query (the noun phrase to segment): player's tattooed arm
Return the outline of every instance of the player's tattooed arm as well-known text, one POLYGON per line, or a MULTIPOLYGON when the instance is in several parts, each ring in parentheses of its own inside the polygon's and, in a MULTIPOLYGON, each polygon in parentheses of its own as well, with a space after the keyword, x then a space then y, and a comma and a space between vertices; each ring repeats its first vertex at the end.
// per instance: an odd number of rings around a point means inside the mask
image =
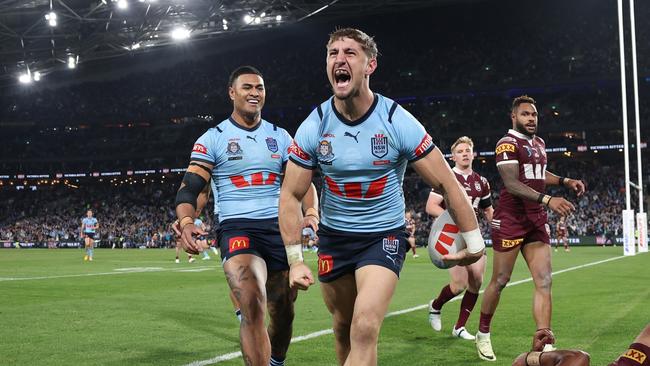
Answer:
POLYGON ((560 177, 546 170, 545 177, 545 185, 560 185, 568 188, 574 191, 577 196, 581 196, 585 191, 585 187, 584 183, 580 180, 563 177, 560 177))
POLYGON ((457 180, 453 172, 445 160, 437 146, 434 150, 423 158, 412 163, 413 167, 420 176, 431 186, 438 191, 442 192, 447 203, 448 209, 454 221, 459 227, 461 231, 465 232, 474 230, 478 228, 478 223, 469 199, 465 191, 457 180))
POLYGON ((562 197, 552 197, 541 192, 539 192, 526 185, 519 180, 519 169, 517 164, 502 164, 497 166, 500 175, 503 180, 506 190, 511 194, 517 197, 531 201, 541 203, 547 206, 556 213, 560 215, 567 215, 575 210, 575 206, 562 197))

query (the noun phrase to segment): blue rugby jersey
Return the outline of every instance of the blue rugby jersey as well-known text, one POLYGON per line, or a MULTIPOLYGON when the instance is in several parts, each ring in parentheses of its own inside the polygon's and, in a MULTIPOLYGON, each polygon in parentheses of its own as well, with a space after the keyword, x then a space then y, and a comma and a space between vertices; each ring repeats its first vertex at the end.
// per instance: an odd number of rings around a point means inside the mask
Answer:
POLYGON ((404 212, 405 206, 402 188, 402 183, 407 163, 423 157, 435 148, 432 139, 423 126, 407 111, 390 99, 375 93, 374 101, 367 113, 356 121, 349 121, 335 110, 333 96, 317 107, 300 126, 291 149, 290 160, 307 169, 321 168, 323 178, 323 188, 320 201, 322 224, 341 231, 373 232, 390 230, 404 225, 404 212))
POLYGON ((219 210, 219 221, 235 218, 264 219, 277 217, 280 188, 280 182, 284 164, 288 159, 288 149, 292 141, 290 135, 283 129, 263 120, 256 127, 249 129, 245 128, 229 118, 203 134, 194 145, 190 160, 201 161, 214 165, 212 173, 212 187, 215 198, 215 210, 219 210))
POLYGON ((95 233, 95 228, 98 222, 96 218, 94 217, 84 217, 83 219, 82 217, 83 232, 86 233, 95 233))

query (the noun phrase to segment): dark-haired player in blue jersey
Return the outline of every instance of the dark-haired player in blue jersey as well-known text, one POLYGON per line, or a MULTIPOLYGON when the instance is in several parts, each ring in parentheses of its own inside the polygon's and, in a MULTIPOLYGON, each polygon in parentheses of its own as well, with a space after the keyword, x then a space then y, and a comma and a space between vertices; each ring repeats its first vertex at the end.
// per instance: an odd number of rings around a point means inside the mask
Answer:
MULTIPOLYGON (((198 197, 212 178, 213 188, 218 191, 219 227, 217 235, 223 261, 223 268, 230 287, 241 307, 240 343, 245 365, 283 365, 291 338, 294 313, 293 306, 297 293, 289 287, 287 259, 278 226, 278 205, 280 184, 292 139, 285 130, 261 118, 266 92, 262 75, 256 68, 244 66, 233 71, 229 80, 229 95, 233 103, 233 111, 230 117, 204 133, 194 144, 190 163, 176 197, 176 212, 180 221, 181 239, 186 251, 198 253, 199 247, 194 238, 207 233, 194 225, 198 197), (264 324, 267 308, 270 320, 267 331, 264 324)), ((307 213, 303 225, 318 229, 317 197, 313 184, 303 203, 307 213)))
POLYGON ((451 206, 450 211, 468 245, 468 249, 444 259, 448 260, 459 259, 464 266, 483 256, 484 245, 473 210, 466 195, 440 152, 434 145, 431 137, 414 117, 395 102, 370 90, 369 79, 377 66, 377 46, 373 39, 363 32, 355 29, 340 29, 331 34, 327 47, 327 73, 334 95, 315 109, 300 126, 296 134, 280 196, 280 227, 289 260, 291 286, 305 290, 314 282, 310 269, 303 261, 301 247, 302 214, 299 203, 309 189, 314 169, 320 168, 324 180, 321 201, 322 223, 318 234, 320 239, 318 269, 324 300, 332 315, 338 362, 347 365, 375 365, 377 361, 377 342, 380 328, 398 280, 408 247, 404 216, 405 205, 402 183, 407 163, 412 162, 412 166, 430 185, 443 192, 451 206))
POLYGON ((86 213, 86 217, 82 218, 81 223, 80 232, 81 230, 80 236, 84 238, 85 252, 84 261, 93 261, 94 241, 96 233, 97 228, 99 227, 97 219, 93 215, 93 210, 88 209, 86 213))

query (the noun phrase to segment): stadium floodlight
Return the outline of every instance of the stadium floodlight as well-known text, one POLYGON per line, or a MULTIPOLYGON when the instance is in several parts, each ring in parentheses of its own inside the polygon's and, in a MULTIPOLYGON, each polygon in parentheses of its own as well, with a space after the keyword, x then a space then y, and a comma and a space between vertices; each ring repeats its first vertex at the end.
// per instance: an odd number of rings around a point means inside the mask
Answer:
POLYGON ((20 83, 27 84, 31 83, 32 82, 32 78, 29 72, 27 73, 26 73, 19 75, 18 79, 20 83))
POLYGON ((261 18, 264 18, 266 15, 265 11, 264 13, 263 11, 260 15, 261 18))
POLYGON ((57 25, 57 16, 55 12, 53 11, 51 11, 45 15, 45 19, 48 21, 48 25, 52 27, 56 27, 57 25))
POLYGON ((77 60, 74 56, 70 55, 67 60, 67 65, 69 69, 75 69, 77 64, 77 60))
POLYGON ((228 25, 227 24, 223 24, 223 30, 228 30, 228 25))
POLYGON ((140 48, 141 46, 142 45, 138 42, 131 44, 130 50, 135 50, 140 48))
POLYGON ((276 21, 278 22, 282 21, 282 15, 277 15, 275 18, 276 21))
POLYGON ((191 31, 183 27, 177 27, 172 30, 171 35, 172 39, 179 40, 184 40, 189 38, 190 36, 191 31))
POLYGON ((223 25, 227 25, 228 23, 229 22, 225 19, 222 19, 222 23, 223 25))
POLYGON ((118 0, 117 2, 117 6, 118 8, 123 10, 127 9, 129 5, 127 1, 128 0, 118 0))
POLYGON ((36 81, 40 81, 41 77, 41 73, 37 71, 35 72, 34 72, 33 76, 33 80, 36 81))
POLYGON ((253 17, 248 14, 246 14, 243 19, 246 24, 250 24, 253 20, 253 17))
POLYGON ((256 24, 260 24, 261 22, 261 18, 259 17, 255 17, 254 21, 255 23, 256 24))

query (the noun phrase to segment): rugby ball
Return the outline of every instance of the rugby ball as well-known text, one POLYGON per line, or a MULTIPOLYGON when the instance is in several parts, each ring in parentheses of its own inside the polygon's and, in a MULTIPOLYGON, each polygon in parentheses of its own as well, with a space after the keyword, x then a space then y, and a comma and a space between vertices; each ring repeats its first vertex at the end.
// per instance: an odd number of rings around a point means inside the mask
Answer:
POLYGON ((460 229, 454 222, 447 210, 442 214, 432 224, 428 240, 428 250, 431 261, 437 267, 443 269, 450 268, 457 265, 458 261, 443 261, 442 256, 449 254, 454 254, 466 248, 466 244, 463 238, 460 234, 460 229))

